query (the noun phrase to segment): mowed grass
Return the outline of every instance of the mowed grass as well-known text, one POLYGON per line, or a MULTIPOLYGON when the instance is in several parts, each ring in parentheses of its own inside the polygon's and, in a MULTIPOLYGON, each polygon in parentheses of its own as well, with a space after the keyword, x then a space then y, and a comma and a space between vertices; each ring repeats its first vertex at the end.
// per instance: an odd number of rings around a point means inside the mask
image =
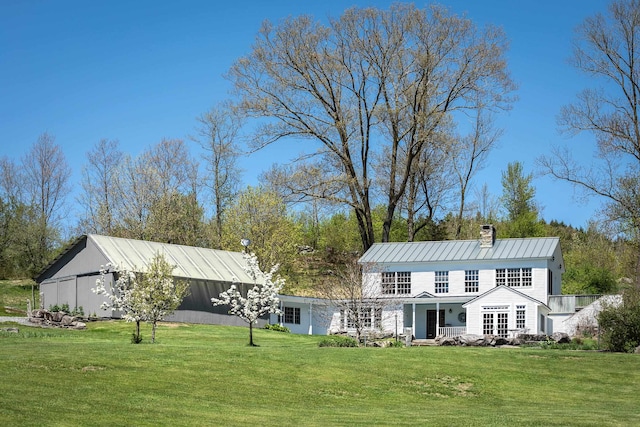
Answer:
POLYGON ((23 315, 26 313, 27 305, 27 299, 31 299, 35 295, 35 305, 39 305, 39 292, 36 286, 32 293, 32 287, 34 284, 33 280, 24 279, 22 280, 0 280, 0 316, 10 316, 23 315))
POLYGON ((157 344, 149 344, 150 329, 144 325, 144 343, 135 346, 129 342, 134 325, 116 321, 90 323, 84 332, 20 327, 20 333, 0 332, 0 426, 32 425, 65 426, 86 425, 193 425, 200 426, 223 425, 556 425, 640 425, 640 355, 555 350, 433 347, 391 348, 320 348, 317 344, 322 337, 302 336, 263 330, 254 331, 258 348, 247 347, 247 328, 181 324, 160 324, 157 344))

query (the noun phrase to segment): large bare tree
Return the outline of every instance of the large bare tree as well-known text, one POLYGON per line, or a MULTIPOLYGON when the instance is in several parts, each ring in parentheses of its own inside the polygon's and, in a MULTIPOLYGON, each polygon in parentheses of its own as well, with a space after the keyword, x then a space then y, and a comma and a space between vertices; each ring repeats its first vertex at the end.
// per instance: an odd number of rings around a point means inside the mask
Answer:
POLYGON ((197 118, 198 124, 196 140, 205 151, 205 156, 207 175, 204 180, 211 193, 214 209, 215 236, 214 247, 221 249, 223 221, 225 211, 237 193, 241 174, 241 170, 237 163, 238 158, 241 154, 238 141, 239 134, 242 124, 242 120, 231 105, 225 103, 215 107, 197 118))
POLYGON ((259 125, 255 140, 256 147, 265 146, 287 136, 313 142, 303 150, 307 155, 300 158, 298 172, 306 179, 290 179, 299 194, 312 198, 322 198, 350 206, 355 213, 364 251, 375 241, 372 211, 376 194, 384 201, 386 212, 381 232, 383 242, 387 241, 395 211, 405 193, 410 174, 424 149, 433 141, 431 137, 447 114, 477 107, 478 98, 489 108, 509 106, 508 94, 514 87, 508 75, 505 58, 506 42, 503 32, 493 26, 480 31, 468 19, 449 14, 444 8, 433 6, 424 10, 405 4, 396 4, 387 10, 353 8, 324 25, 307 16, 287 19, 277 26, 265 22, 250 54, 235 62, 229 74, 242 100, 241 105, 248 114, 268 118, 259 125), (387 148, 387 164, 389 181, 374 194, 375 173, 372 168, 373 154, 387 148))
POLYGON ((83 233, 94 233, 112 235, 115 231, 118 220, 116 212, 120 197, 120 192, 117 185, 118 171, 121 166, 124 154, 120 151, 118 140, 101 139, 86 155, 88 163, 82 169, 82 187, 83 191, 77 199, 84 209, 84 214, 80 221, 80 227, 83 233))
POLYGON ((594 136, 597 144, 597 152, 592 164, 585 165, 578 162, 567 148, 556 147, 551 155, 541 157, 538 161, 543 171, 557 178, 574 184, 590 195, 602 196, 606 202, 605 213, 612 220, 623 226, 632 238, 638 239, 640 235, 640 150, 640 43, 640 0, 625 1, 611 1, 606 14, 597 14, 586 19, 578 29, 573 55, 573 65, 592 79, 594 88, 584 89, 573 104, 563 107, 558 120, 562 130, 571 135, 585 132, 594 136))
POLYGON ((21 184, 24 190, 25 203, 33 207, 36 216, 33 220, 33 232, 36 237, 37 244, 33 254, 34 268, 44 266, 61 230, 61 220, 67 211, 65 201, 71 189, 69 182, 71 171, 61 147, 55 143, 55 137, 47 133, 43 133, 23 158, 22 163, 21 184))

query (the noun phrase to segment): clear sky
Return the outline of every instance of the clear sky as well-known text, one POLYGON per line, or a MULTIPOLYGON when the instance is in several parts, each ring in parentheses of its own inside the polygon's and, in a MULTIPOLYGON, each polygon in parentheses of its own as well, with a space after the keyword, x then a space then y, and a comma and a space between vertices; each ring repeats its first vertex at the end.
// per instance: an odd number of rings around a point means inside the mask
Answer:
MULTIPOLYGON (((195 118, 229 96, 230 84, 223 76, 235 59, 248 53, 262 21, 266 19, 276 23, 287 16, 309 14, 319 19, 338 16, 349 6, 374 6, 387 9, 390 1, 321 0, 205 1, 137 1, 0 0, 0 155, 19 160, 42 133, 47 132, 55 136, 73 170, 72 179, 77 191, 86 153, 100 139, 118 139, 122 149, 134 156, 164 138, 189 138, 196 125, 195 118)), ((475 183, 478 188, 486 182, 494 195, 501 194, 501 173, 509 162, 522 161, 526 172, 535 172, 535 158, 548 152, 552 145, 566 144, 586 163, 590 162, 595 150, 593 139, 588 135, 569 139, 557 133, 556 118, 562 105, 572 102, 579 90, 597 83, 586 79, 568 64, 575 27, 587 17, 606 10, 606 2, 599 0, 448 0, 439 2, 458 14, 464 13, 479 26, 491 24, 503 27, 510 42, 508 59, 512 77, 519 86, 515 108, 498 116, 497 126, 504 128, 504 135, 475 183)), ((543 177, 533 181, 544 218, 583 227, 596 213, 600 200, 592 199, 587 205, 578 201, 571 186, 543 177)), ((285 148, 275 147, 242 160, 245 184, 256 184, 256 176, 283 156, 285 148)), ((415 2, 420 8, 429 3, 415 2)), ((192 153, 199 156, 195 143, 192 153)))

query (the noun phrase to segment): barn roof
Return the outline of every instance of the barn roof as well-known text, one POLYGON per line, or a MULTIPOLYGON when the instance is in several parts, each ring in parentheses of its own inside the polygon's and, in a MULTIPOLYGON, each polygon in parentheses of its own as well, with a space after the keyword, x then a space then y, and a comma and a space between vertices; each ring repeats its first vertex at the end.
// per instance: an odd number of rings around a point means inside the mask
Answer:
POLYGON ((65 253, 73 251, 77 246, 84 244, 86 238, 86 246, 93 245, 101 253, 108 262, 120 269, 139 272, 145 271, 152 258, 158 253, 162 254, 170 264, 176 266, 172 273, 176 277, 223 282, 231 282, 252 283, 253 281, 243 268, 245 264, 242 253, 204 248, 106 236, 93 234, 89 234, 78 238, 61 254, 46 267, 39 277, 44 277, 45 273, 49 268, 53 268, 64 257, 65 253))
POLYGON ((559 243, 559 237, 547 237, 545 238, 527 238, 497 239, 492 247, 481 247, 479 240, 436 241, 385 243, 377 243, 371 246, 367 252, 360 258, 359 263, 414 263, 437 262, 478 261, 536 259, 547 259, 552 258, 559 243))
POLYGON ((176 267, 173 272, 176 277, 228 282, 237 281, 245 283, 252 283, 251 279, 242 267, 245 265, 242 253, 204 248, 139 240, 112 237, 100 235, 88 235, 88 239, 92 240, 109 261, 122 269, 133 271, 145 270, 154 255, 158 253, 164 255, 168 262, 176 267))

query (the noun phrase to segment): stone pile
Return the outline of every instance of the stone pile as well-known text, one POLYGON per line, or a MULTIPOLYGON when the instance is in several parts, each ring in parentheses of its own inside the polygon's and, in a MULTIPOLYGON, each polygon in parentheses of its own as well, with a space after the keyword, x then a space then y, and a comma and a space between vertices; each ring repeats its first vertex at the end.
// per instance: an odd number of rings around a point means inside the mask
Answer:
POLYGON ((67 313, 61 311, 51 312, 45 309, 39 309, 31 312, 31 316, 29 316, 29 322, 45 327, 54 327, 74 329, 85 329, 86 325, 80 318, 68 315, 67 313))
POLYGON ((442 335, 435 338, 436 345, 447 346, 496 346, 511 345, 515 346, 544 341, 552 341, 556 343, 568 343, 571 341, 569 336, 565 333, 559 332, 550 336, 542 334, 538 335, 530 334, 520 334, 515 337, 505 338, 492 335, 486 335, 466 334, 454 337, 447 337, 442 335))

